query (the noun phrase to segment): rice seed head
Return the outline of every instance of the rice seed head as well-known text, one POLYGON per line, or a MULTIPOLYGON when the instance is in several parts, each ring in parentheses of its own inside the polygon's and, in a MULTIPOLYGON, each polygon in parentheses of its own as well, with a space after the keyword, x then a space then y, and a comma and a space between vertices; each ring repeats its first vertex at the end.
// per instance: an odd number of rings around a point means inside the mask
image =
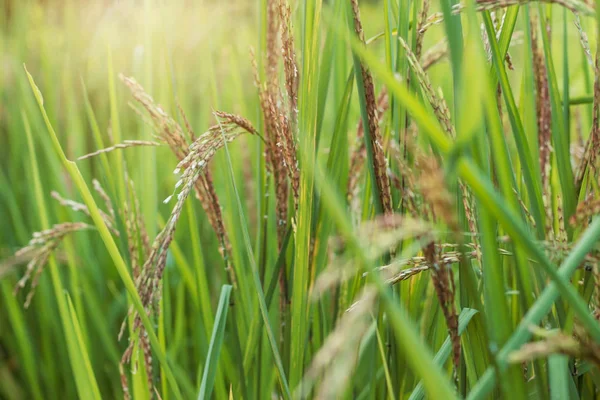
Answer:
POLYGON ((558 333, 552 335, 548 335, 546 340, 527 343, 518 350, 511 353, 508 358, 511 363, 521 363, 531 361, 535 359, 559 353, 574 355, 579 353, 579 345, 573 337, 558 333))
POLYGON ((574 120, 575 128, 576 139, 572 142, 571 149, 570 153, 572 162, 571 162, 573 171, 577 172, 577 168, 581 163, 583 159, 585 151, 585 141, 583 137, 583 122, 581 110, 577 108, 573 111, 573 115, 572 119, 574 120))
MULTIPOLYGON (((141 360, 144 364, 150 396, 152 399, 152 394, 156 392, 156 388, 154 384, 151 348, 148 336, 143 326, 139 330, 139 340, 138 342, 131 340, 124 352, 119 363, 119 367, 120 381, 124 399, 131 399, 127 376, 125 372, 125 365, 132 363, 132 356, 134 351, 139 350, 133 346, 138 343, 139 348, 142 352, 141 360)), ((132 365, 132 374, 136 374, 137 367, 136 365, 132 365)))
POLYGON ((26 255, 30 257, 26 270, 23 276, 17 283, 14 289, 14 294, 16 294, 25 287, 26 283, 31 279, 32 281, 29 292, 26 298, 24 306, 28 308, 32 300, 41 275, 50 257, 61 243, 65 236, 75 232, 91 229, 94 227, 83 223, 77 222, 75 223, 65 223, 57 224, 49 229, 34 233, 32 238, 27 245, 16 252, 14 256, 18 259, 26 255))
POLYGON ((405 269, 401 270, 400 272, 389 278, 386 281, 387 284, 392 285, 404 280, 406 280, 422 272, 430 269, 430 265, 423 265, 405 269))
POLYGON ((460 231, 456 214, 454 200, 447 188, 445 174, 438 164, 437 160, 433 157, 421 156, 418 161, 418 167, 421 171, 419 179, 419 189, 427 203, 431 208, 434 217, 442 221, 454 232, 460 231))
POLYGON ((289 117, 295 127, 297 118, 299 76, 295 51, 293 33, 291 19, 291 10, 289 4, 284 0, 279 0, 279 17, 281 21, 281 31, 282 53, 285 75, 285 80, 288 97, 289 107, 289 117))
POLYGON ((190 140, 191 142, 195 141, 196 137, 196 136, 187 117, 187 116, 179 102, 177 102, 177 106, 181 116, 184 121, 185 126, 190 140))
POLYGON ((596 319, 600 320, 600 265, 597 263, 592 263, 592 271, 594 279, 594 289, 593 298, 594 314, 596 319))
MULTIPOLYGON (((202 186, 201 194, 209 196, 201 202, 211 209, 210 218, 215 218, 212 222, 216 227, 217 236, 222 238, 226 237, 221 211, 207 166, 217 150, 224 146, 226 142, 232 142, 244 132, 237 124, 226 124, 211 127, 208 131, 201 135, 190 146, 186 157, 181 160, 177 166, 182 171, 180 188, 175 191, 177 200, 169 218, 166 223, 164 229, 158 234, 153 243, 148 257, 143 265, 137 285, 140 296, 145 307, 150 310, 157 305, 160 298, 160 285, 166 264, 167 251, 174 237, 177 224, 182 212, 185 201, 198 185, 199 181, 202 186)), ((138 314, 135 320, 134 331, 142 325, 138 314)), ((233 285, 236 281, 234 273, 232 269, 228 271, 233 285)), ((230 249, 223 249, 224 252, 230 249)))
POLYGON ((586 200, 578 204, 576 211, 569 221, 571 225, 582 224, 587 223, 590 218, 600 213, 600 199, 592 199, 590 200, 586 200))
POLYGON ((281 159, 284 163, 283 167, 291 184, 292 192, 294 200, 295 209, 297 210, 299 199, 300 176, 296 154, 297 152, 296 142, 293 133, 295 122, 290 120, 276 103, 274 98, 267 94, 267 104, 269 108, 269 114, 274 118, 276 118, 270 126, 275 132, 275 147, 274 151, 280 153, 279 157, 274 158, 281 159))
POLYGON ((415 48, 415 56, 418 61, 421 56, 422 52, 422 48, 424 37, 424 31, 422 32, 423 27, 426 22, 429 10, 430 0, 424 0, 422 4, 421 10, 419 14, 419 17, 417 25, 417 32, 415 48))
POLYGON ((79 222, 68 222, 54 225, 49 229, 33 233, 33 237, 26 246, 15 253, 18 256, 38 247, 43 246, 54 241, 61 240, 68 234, 79 231, 91 229, 95 229, 93 226, 79 222))
POLYGON ((377 291, 371 287, 365 287, 354 305, 344 312, 336 327, 329 335, 322 346, 315 355, 298 389, 303 393, 308 393, 316 382, 320 379, 321 383, 317 389, 315 398, 320 399, 337 398, 342 395, 347 385, 354 367, 358 360, 356 356, 356 349, 364 336, 372 320, 372 312, 377 296, 377 291))
MULTIPOLYGON (((407 239, 432 240, 436 234, 432 226, 424 221, 397 214, 385 215, 377 215, 373 220, 364 221, 357 229, 357 237, 362 244, 368 258, 373 262, 377 262, 390 248, 394 248, 402 241, 407 239)), ((348 279, 353 278, 361 267, 354 258, 354 254, 346 251, 346 241, 341 237, 334 237, 329 240, 330 262, 326 269, 318 276, 311 292, 312 299, 317 299, 334 287, 348 279)))
POLYGON ((123 203, 123 219, 125 223, 125 227, 126 231, 128 248, 133 274, 134 282, 138 280, 141 272, 140 269, 140 257, 139 234, 139 228, 136 216, 141 219, 141 218, 138 214, 139 210, 132 204, 135 190, 133 183, 129 178, 127 173, 125 173, 125 177, 127 193, 126 199, 123 203))
POLYGON ((97 179, 93 179, 92 181, 93 187, 95 190, 97 192, 104 202, 107 210, 110 216, 115 220, 115 212, 110 198, 100 183, 97 179))
MULTIPOLYGON (((361 62, 361 72, 363 80, 366 104, 369 133, 369 139, 371 142, 373 154, 373 166, 375 174, 375 180, 379 193, 382 210, 385 214, 392 214, 393 212, 390 182, 387 172, 387 162, 382 145, 382 138, 380 133, 377 112, 377 106, 372 76, 367 68, 361 62)), ((360 18, 360 14, 357 0, 351 0, 352 10, 354 18, 354 25, 356 34, 363 44, 364 42, 364 34, 360 18)))
POLYGON ((98 155, 106 153, 111 152, 118 149, 124 149, 132 147, 151 146, 159 146, 162 144, 155 142, 151 141, 137 140, 126 140, 122 143, 116 144, 107 148, 101 149, 91 153, 81 156, 76 159, 79 161, 84 160, 98 155))
POLYGON ((583 29, 581 25, 581 21, 579 15, 575 13, 574 16, 574 24, 578 32, 580 41, 585 54, 589 65, 593 67, 594 63, 589 43, 587 34, 583 29))
POLYGON ((452 269, 440 263, 439 252, 434 243, 432 242, 424 248, 424 254, 427 261, 432 267, 432 280, 447 326, 452 343, 453 357, 453 362, 456 374, 460 366, 460 359, 461 349, 460 338, 458 334, 458 317, 454 303, 455 295, 454 279, 452 269))
MULTIPOLYGON (((366 150, 366 146, 364 138, 364 129, 362 120, 358 121, 356 133, 356 144, 354 149, 350 158, 350 170, 348 176, 347 195, 349 204, 352 204, 358 193, 358 183, 361 176, 361 170, 363 166, 367 155, 366 150)), ((377 102, 377 107, 379 118, 378 122, 380 125, 383 121, 385 113, 389 107, 389 100, 387 90, 383 89, 379 95, 377 102)))
POLYGON ((444 98, 435 92, 431 84, 427 75, 421 66, 416 57, 412 52, 409 45, 400 37, 398 39, 405 51, 409 65, 414 72, 437 118, 444 128, 447 133, 452 137, 456 137, 455 129, 450 117, 450 112, 444 98))
POLYGON ((483 266, 482 259, 482 255, 480 246, 478 242, 478 233, 477 222, 474 210, 474 205, 471 194, 467 186, 463 183, 459 181, 459 188, 460 188, 463 205, 470 232, 474 241, 475 247, 475 252, 478 263, 481 269, 483 266))
POLYGON ((137 280, 140 274, 139 253, 134 231, 134 223, 132 220, 132 216, 126 201, 125 203, 124 201, 123 210, 127 235, 128 250, 129 252, 133 274, 134 281, 137 280))
POLYGON ((542 338, 541 340, 524 344, 520 349, 511 353, 508 358, 511 363, 519 363, 547 357, 553 354, 563 354, 573 358, 587 360, 596 365, 600 365, 600 347, 580 325, 576 324, 572 335, 561 332, 557 330, 549 331, 533 326, 530 328, 533 333, 542 338))
POLYGON ((174 154, 180 159, 184 157, 188 147, 188 143, 181 128, 174 119, 169 116, 160 105, 156 104, 153 99, 134 78, 126 77, 122 74, 118 76, 128 88, 136 101, 146 110, 149 115, 158 138, 169 146, 174 154))
POLYGON ((367 155, 366 145, 364 139, 364 132, 362 128, 362 123, 359 122, 357 133, 357 138, 355 146, 350 159, 347 187, 347 198, 350 209, 356 215, 360 214, 359 183, 363 174, 363 168, 367 155))
POLYGON ((119 371, 121 387, 123 392, 123 396, 124 400, 130 400, 131 396, 129 390, 128 380, 125 371, 125 365, 127 364, 130 357, 130 353, 131 351, 129 346, 125 351, 119 363, 119 371))
POLYGON ((140 336, 140 346, 143 352, 143 360, 146 373, 148 386, 150 393, 153 393, 155 388, 154 382, 152 360, 152 354, 150 342, 146 330, 142 328, 140 336))
MULTIPOLYGON (((448 329, 452 344, 455 373, 457 373, 460 363, 461 346, 458 331, 458 317, 454 303, 455 295, 454 279, 452 269, 447 265, 441 262, 440 251, 432 240, 424 249, 424 256, 428 264, 432 266, 432 280, 448 329)), ((424 199, 430 207, 434 218, 442 221, 456 233, 460 231, 456 216, 453 198, 447 190, 444 174, 434 157, 421 156, 418 160, 418 166, 421 171, 419 182, 419 187, 424 199)), ((463 197, 467 197, 468 193, 463 192, 463 197)), ((477 242, 475 248, 477 255, 477 242)))
MULTIPOLYGON (((58 201, 60 205, 71 209, 76 212, 80 212, 84 214, 89 217, 91 217, 90 213, 87 206, 81 203, 61 197, 59 193, 55 191, 51 191, 51 195, 54 199, 58 201)), ((119 237, 120 233, 115 227, 116 224, 114 216, 114 211, 112 208, 112 204, 109 199, 109 202, 106 206, 110 206, 109 211, 112 215, 107 214, 107 213, 100 209, 99 210, 100 215, 107 227, 115 236, 119 237)))
MULTIPOLYGON (((253 65, 255 76, 255 83, 259 90, 259 100, 265 125, 265 139, 266 143, 265 150, 265 157, 268 171, 273 175, 276 198, 276 212, 278 241, 280 247, 285 234, 288 217, 288 184, 287 180, 289 175, 292 184, 292 188, 296 205, 299 197, 299 176, 296 158, 295 143, 291 135, 291 131, 284 115, 279 108, 279 92, 277 80, 268 76, 273 60, 269 60, 269 45, 267 45, 267 81, 264 88, 260 83, 255 59, 253 59, 253 65)), ((273 4, 267 8, 269 14, 277 12, 273 4)), ((276 18, 275 15, 269 18, 276 18)))
POLYGON ((401 175, 396 182, 397 187, 400 191, 402 205, 413 218, 421 218, 425 213, 420 210, 417 185, 415 179, 417 173, 405 158, 405 154, 411 154, 417 158, 423 151, 414 145, 414 137, 416 134, 416 126, 414 123, 409 126, 404 145, 404 149, 401 150, 397 142, 392 140, 390 143, 390 149, 393 161, 397 164, 397 169, 401 175))
MULTIPOLYGON (((175 175, 190 168, 200 167, 203 172, 197 176, 193 185, 193 189, 203 208, 211 225, 221 244, 219 249, 225 262, 226 268, 235 286, 235 280, 231 263, 231 246, 222 219, 220 204, 208 169, 204 168, 208 163, 218 148, 222 146, 225 141, 230 142, 241 133, 240 128, 254 134, 258 134, 249 121, 242 117, 227 113, 220 113, 227 121, 223 124, 210 127, 208 131, 196 138, 182 109, 180 107, 190 138, 195 139, 189 146, 181 127, 159 106, 155 102, 133 78, 128 78, 121 75, 121 79, 130 90, 133 96, 148 112, 160 140, 165 142, 180 161, 174 171, 175 175)), ((184 185, 189 176, 184 173, 176 190, 184 185)), ((178 202, 186 196, 181 189, 177 195, 178 202)), ((168 203, 175 195, 165 198, 164 203, 168 203)), ((144 241, 144 247, 149 250, 147 237, 144 241)), ((146 251, 147 255, 151 251, 146 251)))
POLYGON ((39 262, 44 256, 48 248, 46 248, 34 255, 32 259, 28 262, 25 273, 21 279, 17 283, 13 291, 14 296, 23 288, 24 288, 28 280, 31 279, 36 268, 40 271, 43 269, 43 265, 39 266, 39 262))
POLYGON ((278 60, 279 52, 278 39, 279 23, 278 0, 269 0, 267 3, 267 23, 266 42, 266 77, 267 89, 273 97, 277 93, 278 87, 278 60))
POLYGON ((254 127, 250 121, 243 117, 238 115, 216 110, 218 111, 213 112, 214 115, 222 119, 225 123, 230 124, 236 125, 241 128, 245 130, 249 133, 256 135, 259 135, 258 131, 254 127))
MULTIPOLYGON (((275 182, 278 219, 280 241, 285 232, 285 221, 287 220, 288 186, 287 180, 288 176, 297 177, 298 179, 294 183, 293 188, 299 191, 299 175, 297 172, 297 163, 295 160, 295 152, 291 150, 288 144, 288 138, 284 137, 283 127, 281 123, 280 113, 272 97, 266 91, 266 106, 268 111, 265 116, 267 120, 267 130, 269 139, 268 152, 268 160, 270 160, 275 182)), ((294 198, 297 199, 298 192, 294 192, 294 198)))
MULTIPOLYGON (((477 12, 488 11, 492 11, 507 8, 516 5, 524 5, 529 3, 533 0, 475 0, 475 9, 477 12)), ((545 3, 561 5, 574 13, 589 16, 595 16, 595 11, 593 6, 586 1, 576 0, 541 0, 545 3)), ((442 23, 444 18, 442 12, 436 12, 429 16, 419 30, 419 33, 424 33, 432 26, 442 23)), ((458 15, 465 9, 465 5, 462 3, 457 3, 452 8, 452 15, 458 15)))
POLYGON ((448 55, 448 44, 446 39, 443 39, 435 45, 430 48, 422 55, 420 59, 421 65, 424 71, 426 71, 431 67, 436 64, 448 55))
POLYGON ((539 154, 539 160, 542 178, 542 187, 548 187, 550 178, 549 174, 551 133, 551 107, 545 57, 538 44, 536 19, 532 16, 530 20, 531 32, 531 41, 533 56, 533 62, 534 70, 538 72, 535 75, 536 97, 536 107, 538 134, 538 141, 540 149, 539 154))

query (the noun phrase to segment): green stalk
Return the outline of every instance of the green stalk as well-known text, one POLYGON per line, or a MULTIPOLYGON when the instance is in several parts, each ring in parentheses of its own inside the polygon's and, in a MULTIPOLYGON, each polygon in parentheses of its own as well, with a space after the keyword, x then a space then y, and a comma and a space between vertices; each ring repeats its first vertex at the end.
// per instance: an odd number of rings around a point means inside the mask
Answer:
POLYGON ((209 345, 208 354, 206 358, 202 380, 198 397, 199 400, 210 398, 212 393, 216 377, 220 351, 222 346, 229 305, 229 300, 232 289, 231 285, 223 285, 216 313, 212 336, 209 345))
POLYGON ((308 330, 308 290, 311 247, 314 192, 314 177, 305 173, 305 166, 314 164, 316 160, 316 127, 317 113, 316 106, 311 99, 312 87, 316 84, 319 36, 319 25, 321 10, 321 0, 304 2, 304 17, 302 45, 303 63, 301 70, 302 79, 299 100, 299 119, 298 123, 300 135, 299 148, 310 153, 310 157, 306 161, 300 160, 300 184, 299 205, 297 219, 297 228, 295 238, 296 247, 294 257, 293 282, 291 296, 294 300, 291 305, 291 330, 292 334, 290 348, 290 385, 293 389, 300 383, 304 369, 305 349, 308 330))

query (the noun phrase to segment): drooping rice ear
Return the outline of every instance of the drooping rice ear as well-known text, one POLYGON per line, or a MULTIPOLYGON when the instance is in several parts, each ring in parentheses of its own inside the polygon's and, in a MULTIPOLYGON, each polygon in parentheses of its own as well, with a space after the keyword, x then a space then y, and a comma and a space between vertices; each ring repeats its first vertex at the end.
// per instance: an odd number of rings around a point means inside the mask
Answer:
MULTIPOLYGON (((159 139, 167 144, 176 157, 180 160, 179 170, 186 168, 191 161, 189 157, 193 148, 202 147, 196 139, 189 145, 179 124, 164 111, 161 107, 156 104, 152 98, 135 79, 120 75, 121 79, 130 90, 133 96, 149 114, 159 139)), ((193 185, 193 189, 203 208, 211 225, 219 240, 220 244, 219 250, 225 262, 225 267, 229 274, 231 283, 235 285, 235 280, 231 263, 231 246, 222 220, 220 203, 212 182, 210 171, 206 168, 193 185)), ((244 118, 236 116, 232 122, 254 134, 258 134, 244 118), (238 125, 242 122, 245 126, 238 125)), ((141 230, 145 254, 150 255, 151 251, 145 228, 141 230)), ((190 139, 195 139, 195 135, 181 107, 180 108, 190 139)), ((221 126, 212 126, 209 131, 211 136, 221 135, 221 126)), ((234 130, 231 124, 227 123, 224 129, 227 131, 226 138, 234 130)), ((206 133, 200 137, 212 144, 214 138, 209 139, 206 133)), ((138 217, 138 227, 143 228, 143 221, 138 217)))
MULTIPOLYGON (((156 307, 161 296, 160 285, 166 265, 168 249, 174 237, 175 231, 186 200, 194 190, 202 176, 209 185, 203 189, 209 194, 214 188, 211 181, 205 179, 209 176, 207 166, 214 154, 228 142, 232 141, 245 132, 236 125, 223 125, 213 126, 190 145, 188 155, 179 162, 175 171, 182 174, 175 187, 174 194, 166 200, 170 200, 176 194, 177 201, 165 226, 157 235, 152 245, 151 251, 142 267, 137 286, 142 302, 147 310, 156 307)), ((226 236, 219 204, 215 199, 216 194, 212 193, 211 197, 206 199, 213 213, 212 217, 216 219, 218 236, 226 236)), ((136 314, 134 326, 134 332, 141 328, 141 319, 136 314)), ((228 270, 233 285, 236 281, 234 270, 228 270)))
POLYGON ((432 156, 422 156, 418 161, 418 167, 421 172, 419 178, 419 189, 425 200, 430 206, 435 218, 440 221, 445 223, 453 232, 459 232, 458 219, 455 211, 456 209, 454 199, 448 190, 446 183, 446 178, 444 172, 438 164, 437 160, 432 156))
POLYGON ((456 290, 454 284, 454 278, 452 269, 440 262, 439 253, 432 241, 424 250, 425 257, 429 264, 433 267, 431 277, 445 319, 452 344, 453 362, 455 373, 458 373, 460 366, 461 346, 460 337, 458 333, 458 317, 454 303, 456 290))
MULTIPOLYGON (((373 167, 375 178, 375 182, 378 189, 382 210, 386 214, 391 214, 393 211, 390 182, 387 172, 387 162, 382 144, 383 142, 379 127, 379 121, 377 113, 377 105, 372 75, 363 63, 360 67, 364 87, 365 103, 367 114, 368 130, 373 156, 373 167)), ((356 34, 361 42, 365 43, 364 34, 360 18, 360 14, 357 0, 352 0, 351 2, 354 21, 354 26, 356 34)))
MULTIPOLYGON (((285 155, 283 150, 284 142, 288 141, 283 137, 282 124, 282 114, 277 105, 276 98, 279 94, 276 80, 269 80, 268 76, 269 70, 267 72, 267 80, 266 85, 261 85, 253 50, 251 47, 251 57, 254 73, 255 84, 258 88, 260 105, 265 126, 265 159, 267 166, 267 170, 272 174, 274 181, 276 200, 277 236, 280 249, 285 235, 288 216, 288 184, 287 180, 289 168, 293 162, 286 162, 285 155)), ((277 11, 272 4, 268 8, 268 16, 277 11)), ((267 68, 270 69, 269 64, 274 61, 267 60, 267 68)), ((269 54, 270 49, 268 44, 267 49, 269 54)), ((270 18, 277 18, 277 16, 273 16, 270 18)), ((269 27, 268 31, 273 28, 269 27)))
POLYGON ((420 85, 427 99, 431 105, 437 118, 444 128, 445 131, 452 137, 456 137, 455 129, 450 116, 451 115, 447 105, 444 99, 440 94, 435 92, 430 82, 429 78, 406 42, 402 38, 398 38, 406 53, 406 55, 409 65, 415 74, 420 85))
MULTIPOLYGON (((578 0, 547 0, 548 3, 554 3, 559 4, 573 12, 573 13, 588 16, 595 16, 595 11, 593 6, 589 2, 578 0)), ((475 3, 475 9, 477 12, 486 11, 492 11, 507 8, 513 6, 529 2, 525 0, 477 0, 475 3)), ((436 12, 429 16, 419 30, 420 33, 424 33, 431 27, 442 23, 444 19, 442 12, 436 12)), ((465 9, 465 5, 462 3, 457 3, 452 8, 452 15, 458 15, 465 9)))
POLYGON ((416 35, 415 54, 416 59, 420 60, 422 53, 422 48, 424 37, 424 30, 422 31, 423 27, 426 22, 429 10, 430 0, 423 0, 420 13, 419 12, 419 17, 417 25, 416 35))
POLYGON ((436 64, 441 60, 448 55, 448 44, 446 39, 443 39, 435 45, 431 47, 421 56, 419 60, 424 71, 427 71, 431 67, 436 64))
POLYGON ((195 141, 196 137, 195 133, 190 124, 186 114, 183 109, 179 102, 177 102, 177 107, 183 120, 188 134, 191 142, 195 141))
POLYGON ((61 243, 66 236, 72 233, 95 228, 93 226, 79 222, 72 223, 70 222, 57 224, 46 230, 34 233, 32 238, 26 246, 17 251, 14 255, 15 259, 20 259, 26 256, 29 260, 24 275, 15 285, 14 292, 16 294, 25 287, 26 283, 30 280, 32 281, 24 306, 28 308, 31 302, 43 271, 50 257, 61 243))
POLYGON ((227 124, 231 124, 236 125, 241 128, 245 130, 249 133, 256 135, 260 135, 256 129, 249 120, 241 116, 234 114, 216 110, 213 114, 223 120, 227 124))
POLYGON ((289 117, 292 127, 295 127, 297 121, 298 93, 299 77, 294 42, 293 32, 291 20, 291 10, 289 4, 284 0, 279 0, 279 17, 281 21, 281 27, 282 55, 285 74, 285 80, 288 98, 289 108, 289 117))
POLYGON ((585 200, 579 203, 575 212, 571 217, 569 221, 571 225, 580 224, 587 224, 588 220, 593 216, 600 213, 600 199, 588 199, 590 200, 585 200))
POLYGON ((112 201, 100 183, 97 179, 93 179, 92 182, 95 191, 97 192, 104 202, 106 207, 109 214, 113 219, 114 221, 116 218, 114 208, 112 202, 112 201))
POLYGON ((303 393, 310 393, 316 382, 321 382, 317 388, 315 398, 324 399, 343 397, 352 372, 357 362, 356 351, 372 320, 372 312, 377 296, 377 291, 371 287, 365 287, 359 299, 347 310, 343 313, 335 328, 327 337, 321 347, 314 356, 310 366, 297 390, 303 393))
MULTIPOLYGON (((356 144, 354 149, 350 158, 350 170, 348 175, 347 196, 349 204, 352 204, 358 193, 358 185, 361 175, 361 171, 364 165, 365 160, 367 156, 366 150, 366 146, 364 138, 364 129, 362 121, 361 119, 357 124, 356 144)), ((380 94, 377 100, 377 107, 379 118, 379 124, 383 123, 384 114, 389 107, 389 100, 386 89, 383 89, 380 94)))
POLYGON ((533 57, 533 67, 536 72, 535 76, 536 96, 536 108, 538 135, 539 151, 539 161, 542 180, 543 191, 548 192, 550 182, 549 169, 551 150, 551 128, 552 124, 551 107, 547 72, 544 54, 539 45, 537 34, 537 20, 532 16, 530 20, 531 34, 531 41, 533 57))
POLYGON ((155 142, 151 141, 135 140, 126 140, 122 143, 116 144, 112 146, 89 153, 84 155, 77 158, 78 161, 84 160, 101 154, 110 152, 114 151, 118 149, 124 149, 132 147, 151 146, 159 146, 162 144, 155 142))
MULTIPOLYGON (((86 205, 61 197, 59 193, 55 191, 51 191, 51 195, 54 199, 58 201, 61 206, 67 207, 73 210, 73 211, 80 212, 90 217, 89 211, 86 205)), ((116 236, 120 236, 119 231, 115 228, 116 223, 114 217, 101 210, 99 210, 101 216, 110 231, 116 236)), ((112 209, 112 205, 109 211, 110 213, 112 209)), ((114 215, 114 210, 112 212, 114 215)))

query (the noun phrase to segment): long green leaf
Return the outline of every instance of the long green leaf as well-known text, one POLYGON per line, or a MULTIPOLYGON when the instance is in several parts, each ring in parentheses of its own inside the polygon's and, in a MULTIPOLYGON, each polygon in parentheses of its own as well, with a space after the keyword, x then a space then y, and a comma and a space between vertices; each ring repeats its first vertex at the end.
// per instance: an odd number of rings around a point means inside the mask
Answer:
POLYGON ((198 396, 198 400, 210 398, 213 390, 217 370, 219 362, 219 357, 223 341, 229 305, 229 300, 232 289, 232 285, 224 285, 222 288, 215 317, 215 321, 209 346, 208 354, 203 371, 203 375, 198 396))

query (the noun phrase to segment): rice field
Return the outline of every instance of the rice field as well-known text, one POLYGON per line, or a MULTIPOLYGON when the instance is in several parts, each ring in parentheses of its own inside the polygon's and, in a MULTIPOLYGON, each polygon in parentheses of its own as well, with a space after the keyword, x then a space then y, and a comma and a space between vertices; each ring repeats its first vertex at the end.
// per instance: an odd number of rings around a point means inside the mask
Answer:
POLYGON ((410 399, 595 399, 600 397, 600 174, 600 1, 586 0, 304 0, 171 0, 0 0, 0 399, 410 399))

